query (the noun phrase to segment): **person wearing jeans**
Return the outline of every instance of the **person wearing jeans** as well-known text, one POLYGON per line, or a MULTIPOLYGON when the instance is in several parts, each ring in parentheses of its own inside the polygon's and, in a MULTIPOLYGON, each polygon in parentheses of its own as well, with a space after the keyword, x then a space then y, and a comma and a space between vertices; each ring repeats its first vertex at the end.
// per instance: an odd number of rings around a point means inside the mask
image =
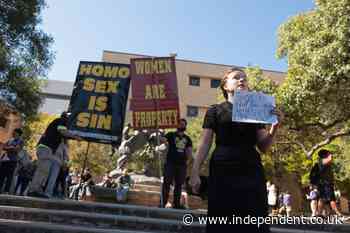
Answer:
POLYGON ((68 156, 67 140, 63 140, 57 149, 55 154, 54 155, 51 159, 51 164, 47 183, 46 187, 45 192, 49 197, 53 197, 55 186, 56 188, 57 179, 61 170, 63 163, 67 160, 68 156))
POLYGON ((61 117, 54 120, 49 124, 45 132, 40 139, 37 148, 37 155, 38 159, 37 168, 34 175, 33 179, 28 192, 28 196, 41 197, 47 198, 50 197, 50 193, 46 193, 51 189, 52 182, 57 165, 54 161, 54 154, 65 137, 80 140, 81 138, 68 132, 67 127, 68 120, 68 116, 69 116, 67 112, 62 112, 61 117), (49 188, 48 190, 44 190, 47 183, 49 188), (52 179, 48 179, 50 175, 52 179))

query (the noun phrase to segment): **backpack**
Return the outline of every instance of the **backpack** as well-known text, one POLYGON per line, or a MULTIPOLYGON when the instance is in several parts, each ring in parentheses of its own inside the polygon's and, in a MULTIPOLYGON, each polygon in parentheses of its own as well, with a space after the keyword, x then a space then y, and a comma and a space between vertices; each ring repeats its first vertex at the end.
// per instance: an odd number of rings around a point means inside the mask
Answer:
POLYGON ((310 184, 315 185, 317 185, 319 183, 320 179, 320 175, 319 166, 317 162, 312 168, 310 174, 309 173, 309 178, 310 184))

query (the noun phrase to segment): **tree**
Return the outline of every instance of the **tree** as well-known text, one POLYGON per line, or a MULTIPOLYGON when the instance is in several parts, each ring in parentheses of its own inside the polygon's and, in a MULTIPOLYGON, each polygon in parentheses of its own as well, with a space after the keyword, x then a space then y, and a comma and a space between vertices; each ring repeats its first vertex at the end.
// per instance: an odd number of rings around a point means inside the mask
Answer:
POLYGON ((50 122, 51 122, 56 118, 59 116, 55 115, 43 114, 45 113, 38 115, 35 121, 31 121, 31 122, 27 124, 27 131, 26 129, 24 133, 25 133, 24 137, 28 139, 26 141, 25 139, 26 149, 32 156, 36 155, 36 147, 39 140, 41 136, 45 131, 50 122))
POLYGON ((350 110, 349 106, 350 100, 350 46, 349 42, 350 34, 350 2, 346 0, 316 0, 316 6, 314 10, 294 16, 280 26, 278 36, 279 41, 277 53, 277 58, 286 58, 288 62, 288 74, 278 92, 278 100, 283 106, 287 116, 286 124, 291 132, 286 139, 299 146, 304 153, 309 157, 322 147, 330 143, 337 138, 350 135, 350 110))
POLYGON ((42 84, 41 79, 46 76, 47 72, 53 61, 53 54, 50 47, 54 39, 37 27, 41 22, 40 14, 45 6, 45 0, 0 0, 0 94, 17 108, 22 113, 29 119, 36 114, 38 108, 41 103, 40 88, 42 84))

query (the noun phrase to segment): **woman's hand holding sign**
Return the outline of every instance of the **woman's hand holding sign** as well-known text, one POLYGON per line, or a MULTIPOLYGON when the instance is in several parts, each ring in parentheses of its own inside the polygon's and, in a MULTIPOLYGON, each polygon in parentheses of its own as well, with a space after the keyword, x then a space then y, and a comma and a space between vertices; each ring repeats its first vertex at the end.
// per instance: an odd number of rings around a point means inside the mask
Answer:
POLYGON ((273 126, 270 128, 278 128, 281 124, 284 118, 284 113, 279 109, 275 107, 271 112, 273 114, 277 116, 277 122, 271 125, 273 126))

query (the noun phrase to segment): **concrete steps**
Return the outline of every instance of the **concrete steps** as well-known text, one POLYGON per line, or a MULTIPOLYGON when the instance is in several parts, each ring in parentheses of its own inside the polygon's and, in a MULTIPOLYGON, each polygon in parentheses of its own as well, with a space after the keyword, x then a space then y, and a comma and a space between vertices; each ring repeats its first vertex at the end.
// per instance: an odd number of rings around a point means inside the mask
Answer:
POLYGON ((136 184, 133 186, 133 190, 134 189, 142 191, 147 191, 160 192, 160 186, 150 185, 140 184, 136 184))
POLYGON ((110 204, 90 202, 82 202, 67 200, 52 200, 38 198, 13 196, 7 195, 0 195, 0 233, 12 232, 31 233, 38 233, 65 232, 69 233, 82 232, 127 232, 128 230, 134 232, 171 232, 204 233, 206 226, 195 223, 190 226, 183 224, 182 220, 184 213, 189 213, 195 216, 205 216, 205 213, 190 211, 185 212, 180 210, 155 208, 149 207, 128 205, 116 204, 110 204), (28 224, 32 227, 27 228, 28 224))
POLYGON ((0 206, 0 218, 6 219, 41 222, 46 222, 55 224, 74 225, 78 225, 84 227, 102 228, 109 229, 125 230, 132 229, 136 231, 163 232, 177 232, 200 233, 205 229, 197 223, 190 226, 182 225, 180 221, 176 220, 149 218, 134 216, 129 216, 93 213, 87 213, 79 211, 56 210, 52 210, 33 208, 29 208, 6 206, 0 206))
MULTIPOLYGON (((198 223, 198 221, 187 227, 182 221, 184 215, 189 214, 193 215, 194 219, 205 216, 205 212, 168 209, 164 209, 134 205, 112 204, 63 200, 45 199, 4 195, 0 195, 0 233, 113 233, 159 233, 163 232, 194 233, 205 233, 205 226, 198 223)), ((350 233, 350 225, 346 224, 340 225, 272 225, 271 230, 275 233, 296 233, 309 232, 307 233, 327 232, 350 233)))
MULTIPOLYGON (((158 207, 160 202, 160 187, 151 185, 135 185, 135 187, 129 191, 128 196, 128 204, 154 207, 158 207)), ((116 199, 115 194, 116 193, 115 189, 101 187, 99 186, 93 186, 92 189, 93 197, 91 198, 95 201, 100 202, 116 203, 116 199)), ((189 207, 194 210, 199 209, 207 209, 207 202, 202 200, 199 196, 193 196, 189 195, 189 207)), ((171 191, 169 194, 169 201, 172 202, 173 195, 171 191)))
MULTIPOLYGON (((119 230, 113 229, 114 230, 106 229, 101 229, 89 227, 84 227, 73 225, 66 225, 49 223, 45 222, 25 221, 18 220, 0 219, 0 232, 3 233, 134 233, 137 231, 132 230, 132 231, 119 230)), ((149 233, 151 232, 140 231, 136 233, 149 233)))
POLYGON ((184 213, 189 213, 196 217, 205 216, 207 212, 201 211, 197 211, 185 210, 187 211, 172 209, 167 209, 134 205, 102 203, 93 202, 77 201, 69 200, 47 199, 28 197, 23 197, 7 195, 0 195, 0 206, 9 206, 31 208, 35 208, 49 210, 66 210, 77 211, 87 213, 108 214, 112 215, 135 216, 147 218, 165 219, 182 221, 184 213))

